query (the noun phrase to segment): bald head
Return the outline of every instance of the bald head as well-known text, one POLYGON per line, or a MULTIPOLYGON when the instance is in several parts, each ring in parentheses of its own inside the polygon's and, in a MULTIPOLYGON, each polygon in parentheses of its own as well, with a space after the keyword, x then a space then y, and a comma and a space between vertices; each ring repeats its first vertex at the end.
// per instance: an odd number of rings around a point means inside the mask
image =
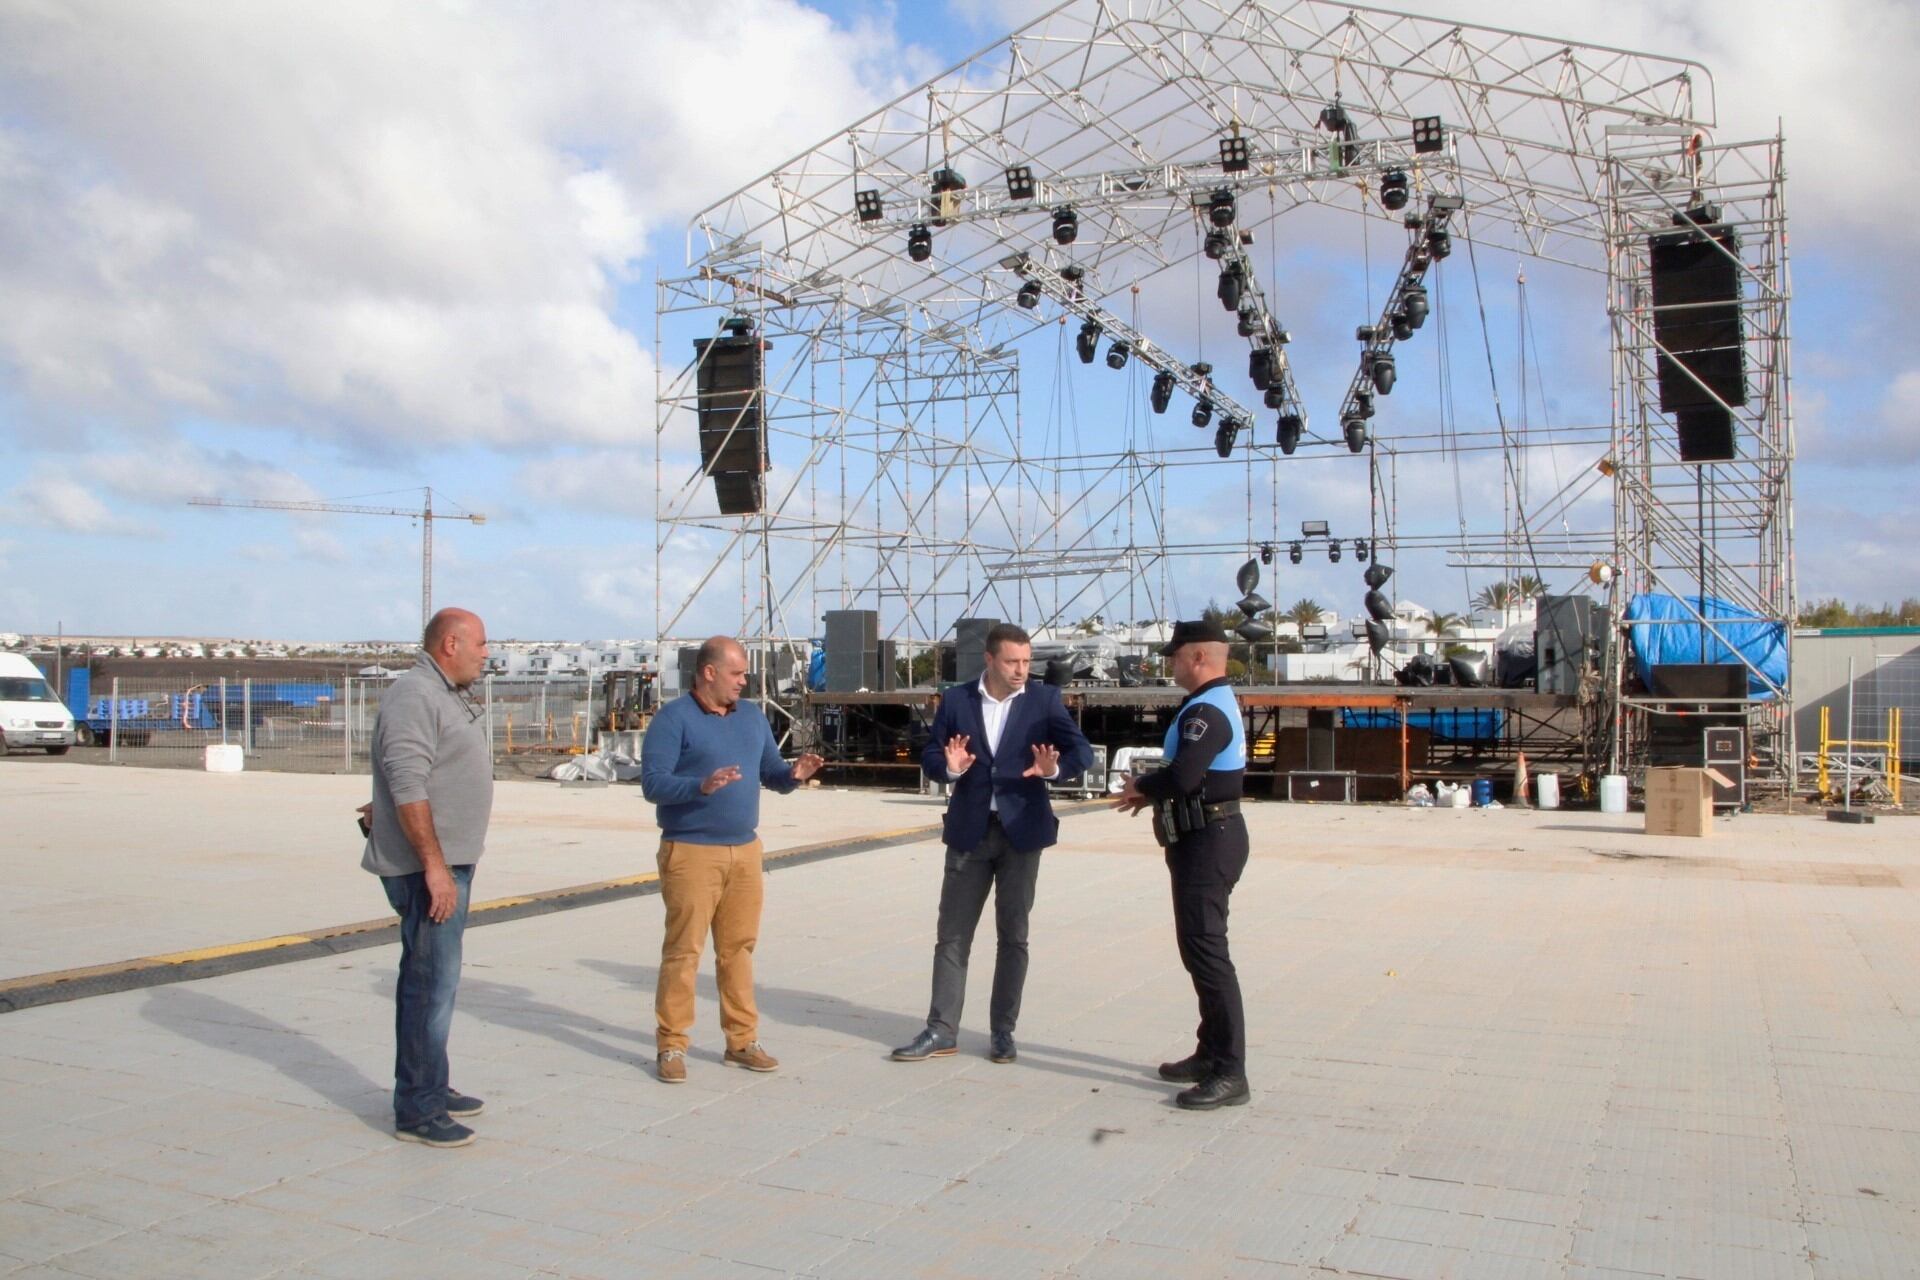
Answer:
POLYGON ((747 683, 748 661, 744 647, 731 637, 715 635, 703 642, 696 657, 695 694, 709 709, 725 714, 737 703, 747 683))
POLYGON ((1195 641, 1181 645, 1171 659, 1172 674, 1176 684, 1190 693, 1211 681, 1227 675, 1228 644, 1212 641, 1195 641))
POLYGON ((461 608, 449 607, 437 611, 430 620, 423 636, 422 647, 447 678, 459 688, 469 687, 484 670, 487 654, 487 643, 484 624, 477 614, 461 608))

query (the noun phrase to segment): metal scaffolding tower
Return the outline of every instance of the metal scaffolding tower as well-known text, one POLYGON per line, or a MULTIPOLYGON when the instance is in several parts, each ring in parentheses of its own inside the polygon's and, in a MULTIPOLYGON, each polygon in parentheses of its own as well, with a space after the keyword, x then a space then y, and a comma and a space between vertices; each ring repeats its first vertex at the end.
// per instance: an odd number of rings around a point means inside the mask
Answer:
MULTIPOLYGON (((1151 353, 1185 398, 1214 385, 1223 405, 1263 403, 1254 372, 1177 369, 1183 343, 1138 319, 1138 288, 1244 263, 1246 237, 1270 238, 1305 206, 1326 205, 1409 232, 1413 264, 1423 229, 1405 221, 1444 208, 1452 245, 1569 263, 1605 279, 1612 326, 1614 419, 1610 430, 1533 428, 1525 445, 1590 458, 1579 479, 1494 522, 1443 541, 1458 564, 1609 566, 1614 625, 1634 591, 1717 597, 1784 625, 1793 615, 1785 218, 1779 141, 1715 143, 1711 76, 1692 61, 1316 0, 1072 0, 709 207, 690 224, 687 272, 658 282, 655 585, 658 634, 672 637, 723 599, 741 634, 766 645, 815 633, 824 608, 877 608, 883 631, 911 644, 938 641, 960 616, 992 614, 1038 627, 1103 612, 1166 617, 1184 559, 1244 553, 1256 538, 1254 506, 1300 476, 1282 465, 1364 465, 1377 489, 1393 455, 1447 447, 1516 465, 1507 429, 1442 444, 1395 431, 1390 401, 1373 401, 1359 376, 1346 406, 1321 405, 1294 449, 1282 450, 1274 419, 1206 438, 1131 414, 1090 448, 1022 410, 1020 364, 1059 323, 1151 353), (1649 234, 1705 201, 1739 227, 1749 395, 1736 409, 1739 457, 1705 466, 1680 463, 1654 386, 1659 360, 1647 295, 1649 234), (697 369, 680 353, 740 317, 769 345, 762 403, 771 468, 759 513, 721 517, 694 443, 697 369), (1201 467, 1241 469, 1248 509, 1176 522, 1168 489, 1201 467), (1549 514, 1611 482, 1613 527, 1542 537, 1549 514)), ((1617 664, 1608 680, 1605 736, 1613 768, 1634 766, 1633 691, 1617 664)), ((1268 289, 1241 334, 1279 357, 1285 297, 1268 289)), ((1774 699, 1765 769, 1792 761, 1785 698, 1774 699)), ((1394 328, 1393 295, 1364 356, 1378 360, 1394 328)), ((1266 408, 1308 418, 1288 379, 1266 408)), ((1403 545, 1391 525, 1372 530, 1381 554, 1403 545)))

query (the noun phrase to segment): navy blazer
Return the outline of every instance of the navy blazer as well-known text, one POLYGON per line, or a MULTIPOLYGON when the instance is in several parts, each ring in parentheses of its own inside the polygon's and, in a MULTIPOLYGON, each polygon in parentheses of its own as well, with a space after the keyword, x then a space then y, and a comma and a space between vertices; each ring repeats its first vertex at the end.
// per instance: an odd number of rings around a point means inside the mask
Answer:
POLYGON ((986 837, 991 802, 996 802, 1000 823, 1011 845, 1023 852, 1047 848, 1057 841, 1058 821, 1052 812, 1046 780, 1020 776, 1033 764, 1033 746, 1045 743, 1058 749, 1061 778, 1089 769, 1094 758, 1090 744, 1066 709, 1058 689, 1039 680, 1029 680, 1023 693, 1012 701, 997 752, 989 749, 982 707, 982 692, 978 680, 944 690, 922 758, 923 770, 934 781, 947 782, 945 744, 955 734, 967 734, 975 763, 953 783, 944 820, 944 841, 950 848, 971 851, 986 837))

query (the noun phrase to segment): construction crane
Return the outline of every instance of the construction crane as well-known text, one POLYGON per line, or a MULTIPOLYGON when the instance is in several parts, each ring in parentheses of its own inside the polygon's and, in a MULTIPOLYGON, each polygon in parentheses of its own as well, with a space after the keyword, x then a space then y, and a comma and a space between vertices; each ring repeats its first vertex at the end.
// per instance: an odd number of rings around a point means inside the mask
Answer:
POLYGON ((433 508, 433 492, 429 486, 423 490, 423 506, 417 510, 315 501, 291 501, 203 498, 190 499, 188 504, 197 506, 265 510, 371 515, 408 518, 420 521, 422 532, 422 567, 421 592, 423 632, 432 615, 432 582, 433 526, 435 520, 463 520, 479 526, 486 522, 485 515, 474 513, 436 513, 433 508))

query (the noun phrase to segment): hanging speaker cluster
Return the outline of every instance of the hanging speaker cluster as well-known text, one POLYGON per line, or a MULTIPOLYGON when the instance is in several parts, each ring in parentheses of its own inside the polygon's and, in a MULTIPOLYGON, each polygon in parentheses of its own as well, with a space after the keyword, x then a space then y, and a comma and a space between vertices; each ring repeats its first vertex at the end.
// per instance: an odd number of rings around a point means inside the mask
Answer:
POLYGON ((1718 206, 1707 203, 1673 216, 1677 230, 1656 233, 1649 238, 1650 280, 1655 340, 1662 350, 1657 353, 1657 378, 1660 408, 1675 416, 1682 462, 1728 461, 1738 455, 1732 410, 1746 403, 1745 365, 1738 234, 1734 228, 1723 223, 1718 206))
POLYGON ((1391 638, 1390 624, 1395 616, 1393 606, 1381 589, 1392 576, 1393 569, 1376 559, 1368 567, 1363 576, 1368 589, 1363 602, 1368 615, 1365 632, 1371 652, 1376 655, 1381 653, 1391 638))
POLYGON ((1234 629, 1236 634, 1250 643, 1261 643, 1271 639, 1274 633, 1271 627, 1257 619, 1272 608, 1272 604, 1256 591, 1260 578, 1260 560, 1249 558, 1236 573, 1236 585, 1242 594, 1236 606, 1244 620, 1234 629))

